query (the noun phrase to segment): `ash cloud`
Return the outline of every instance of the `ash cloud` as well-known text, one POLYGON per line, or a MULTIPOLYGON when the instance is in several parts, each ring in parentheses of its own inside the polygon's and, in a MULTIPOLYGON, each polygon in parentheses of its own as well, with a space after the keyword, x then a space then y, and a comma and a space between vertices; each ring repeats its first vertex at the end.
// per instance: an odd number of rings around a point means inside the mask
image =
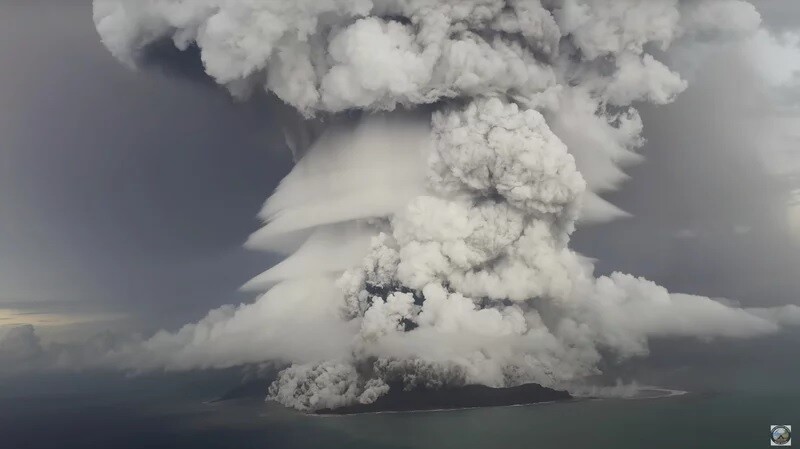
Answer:
POLYGON ((94 0, 94 19, 104 44, 122 62, 140 66, 151 45, 171 40, 177 49, 197 51, 208 75, 238 98, 266 90, 297 110, 306 120, 293 146, 298 163, 266 203, 260 216, 267 224, 247 241, 251 248, 287 252, 286 260, 248 283, 248 289, 269 289, 252 304, 219 308, 198 322, 111 353, 113 363, 134 369, 220 368, 275 359, 291 364, 269 388, 270 398, 304 411, 375 401, 395 381, 407 387, 474 384, 509 386, 530 382, 566 388, 598 372, 603 357, 618 361, 647 354, 651 338, 746 338, 769 334, 800 321, 797 306, 767 309, 739 308, 707 297, 672 293, 645 279, 619 272, 596 278, 592 261, 571 250, 568 244, 576 225, 613 220, 626 214, 600 197, 625 182, 625 167, 638 162, 644 124, 635 106, 670 104, 689 85, 683 77, 658 59, 671 45, 745 40, 759 29, 760 16, 750 3, 734 0, 679 1, 675 0, 463 0, 347 0, 264 2, 94 0))

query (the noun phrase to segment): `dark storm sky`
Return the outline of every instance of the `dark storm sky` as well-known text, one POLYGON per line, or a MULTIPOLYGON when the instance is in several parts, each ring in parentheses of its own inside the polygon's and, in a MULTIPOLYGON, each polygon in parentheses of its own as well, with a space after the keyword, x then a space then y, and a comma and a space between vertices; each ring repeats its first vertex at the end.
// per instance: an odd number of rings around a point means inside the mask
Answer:
MULTIPOLYGON (((236 104, 224 92, 201 80, 189 59, 170 62, 171 70, 128 71, 106 52, 93 29, 90 1, 0 0, 0 308, 125 314, 143 330, 176 326, 201 317, 210 307, 249 299, 235 289, 275 260, 268 255, 243 251, 240 244, 258 226, 255 216, 261 204, 291 166, 274 109, 263 103, 236 104)), ((800 290, 796 267, 800 265, 800 247, 788 242, 781 224, 781 185, 758 169, 745 128, 735 124, 725 111, 742 106, 729 98, 748 75, 740 74, 725 83, 700 79, 675 105, 643 111, 648 141, 645 163, 629 171, 633 179, 609 198, 636 217, 578 232, 575 247, 601 260, 599 271, 618 269, 649 277, 679 291, 737 298, 751 304, 797 303, 800 290)), ((762 2, 769 23, 778 28, 800 23, 800 9, 793 1, 762 2)), ((724 74, 737 68, 719 62, 713 69, 724 74)))
POLYGON ((224 91, 163 72, 134 73, 123 67, 104 50, 94 30, 89 1, 1 1, 0 11, 0 218, 0 300, 13 306, 31 307, 30 301, 45 301, 59 309, 130 313, 152 325, 177 325, 215 306, 247 298, 236 294, 236 288, 270 263, 270 257, 241 250, 242 241, 257 227, 256 213, 264 199, 290 167, 281 137, 267 108, 233 103, 224 91))

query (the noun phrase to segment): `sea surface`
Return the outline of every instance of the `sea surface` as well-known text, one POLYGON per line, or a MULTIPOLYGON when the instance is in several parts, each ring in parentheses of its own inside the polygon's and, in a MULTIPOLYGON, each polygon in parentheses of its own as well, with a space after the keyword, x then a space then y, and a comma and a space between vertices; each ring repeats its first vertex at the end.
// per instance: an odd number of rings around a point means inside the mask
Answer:
MULTIPOLYGON (((103 449, 208 448, 235 449, 408 448, 652 448, 768 448, 770 424, 794 424, 800 430, 800 370, 798 346, 780 348, 786 357, 769 364, 770 357, 737 357, 736 347, 707 361, 693 359, 693 366, 649 367, 650 372, 661 373, 664 381, 691 387, 686 395, 646 399, 584 399, 560 403, 434 412, 368 414, 353 416, 307 416, 259 399, 244 399, 218 403, 210 402, 230 381, 231 372, 127 377, 116 374, 68 374, 30 375, 0 381, 0 449, 103 449)), ((752 353, 753 347, 744 347, 742 353, 752 353)))

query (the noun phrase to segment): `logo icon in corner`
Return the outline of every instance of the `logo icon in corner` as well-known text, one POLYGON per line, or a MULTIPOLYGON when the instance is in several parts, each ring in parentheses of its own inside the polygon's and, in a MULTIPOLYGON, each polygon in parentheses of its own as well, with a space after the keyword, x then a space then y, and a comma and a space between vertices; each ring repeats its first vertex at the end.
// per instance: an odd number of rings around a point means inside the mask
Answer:
POLYGON ((791 425, 771 425, 770 428, 771 433, 770 436, 770 445, 772 446, 787 447, 791 446, 791 425))

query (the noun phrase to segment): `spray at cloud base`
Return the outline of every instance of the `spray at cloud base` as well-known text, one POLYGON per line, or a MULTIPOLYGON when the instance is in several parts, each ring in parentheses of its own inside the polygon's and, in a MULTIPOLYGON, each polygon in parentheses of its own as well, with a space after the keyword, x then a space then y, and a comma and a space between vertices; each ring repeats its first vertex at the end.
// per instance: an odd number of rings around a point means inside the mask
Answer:
POLYGON ((285 261, 248 283, 249 289, 269 289, 254 304, 222 308, 174 333, 162 332, 120 356, 123 363, 136 369, 222 367, 277 359, 292 364, 269 389, 271 397, 301 411, 372 402, 387 391, 389 382, 402 381, 407 387, 470 384, 508 386, 531 382, 561 387, 596 373, 603 354, 620 359, 647 354, 649 339, 660 337, 749 337, 778 331, 775 315, 796 316, 797 308, 747 310, 731 307, 705 297, 674 294, 647 280, 620 273, 595 278, 591 262, 567 247, 576 223, 609 220, 625 214, 598 195, 621 185, 625 165, 637 161, 643 126, 634 103, 667 104, 686 88, 686 81, 653 56, 676 41, 739 39, 758 29, 760 18, 750 3, 733 0, 682 1, 674 0, 477 0, 175 1, 95 0, 95 22, 105 45, 121 60, 135 65, 140 49, 168 38, 179 48, 197 45, 208 74, 238 97, 265 88, 311 120, 332 124, 309 149, 301 149, 298 163, 265 205, 261 215, 267 224, 247 242, 252 248, 286 250, 285 241, 300 241, 285 261))

